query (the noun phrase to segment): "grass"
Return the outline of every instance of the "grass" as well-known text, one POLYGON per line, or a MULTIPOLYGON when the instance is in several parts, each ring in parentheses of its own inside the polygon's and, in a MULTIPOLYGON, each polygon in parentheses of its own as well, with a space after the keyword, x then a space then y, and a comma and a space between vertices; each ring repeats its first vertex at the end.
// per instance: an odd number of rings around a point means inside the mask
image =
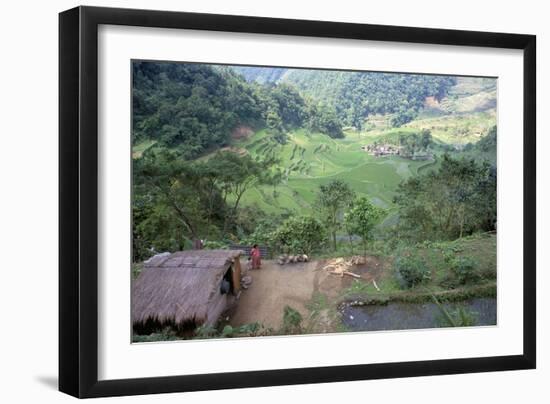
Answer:
POLYGON ((439 299, 445 301, 458 301, 474 297, 492 297, 496 295, 496 234, 478 234, 452 241, 420 244, 412 248, 423 257, 427 268, 432 272, 431 280, 409 289, 402 289, 396 277, 391 264, 397 255, 388 255, 384 257, 385 265, 383 273, 377 280, 377 290, 372 282, 368 283, 362 280, 354 280, 351 286, 344 290, 341 295, 341 300, 351 300, 355 299, 372 304, 384 304, 390 301, 417 302, 431 301, 433 293, 439 299), (475 283, 460 285, 453 277, 450 258, 467 257, 472 259, 476 264, 476 270, 479 278, 475 283))
MULTIPOLYGON (((283 145, 272 142, 266 130, 260 130, 248 138, 236 140, 234 146, 245 150, 253 156, 272 155, 279 159, 279 168, 284 174, 283 182, 277 186, 275 197, 271 186, 258 186, 244 194, 242 201, 244 205, 255 205, 269 213, 280 213, 286 211, 314 212, 313 205, 318 187, 336 178, 346 181, 359 196, 366 196, 377 205, 387 209, 393 208, 393 199, 397 186, 401 181, 438 166, 437 161, 414 161, 396 156, 374 157, 361 150, 362 146, 376 142, 397 142, 399 138, 428 128, 437 144, 453 144, 457 145, 478 141, 496 122, 496 111, 495 107, 483 108, 496 99, 494 81, 483 82, 459 78, 459 84, 454 92, 442 102, 441 112, 437 114, 424 114, 401 128, 390 128, 388 116, 378 115, 369 118, 362 133, 352 129, 346 129, 344 139, 333 139, 321 133, 310 133, 303 128, 289 132, 287 143, 283 145)), ((436 146, 435 154, 441 153, 436 146)))
MULTIPOLYGON (((414 161, 396 156, 374 157, 361 150, 362 146, 376 142, 397 142, 398 138, 429 129, 437 145, 449 144, 458 145, 478 141, 496 122, 496 81, 491 79, 483 80, 459 77, 447 97, 434 107, 427 108, 413 121, 399 128, 392 128, 389 123, 391 115, 373 115, 366 120, 363 132, 346 127, 344 139, 333 139, 321 133, 311 133, 304 129, 296 129, 287 134, 287 144, 279 144, 272 141, 266 129, 260 130, 248 137, 234 140, 231 146, 237 150, 244 150, 254 157, 273 156, 279 160, 278 168, 284 173, 283 181, 274 190, 272 186, 257 186, 247 191, 242 198, 242 205, 255 205, 267 213, 300 212, 307 214, 315 213, 313 206, 319 186, 335 179, 345 180, 359 196, 366 196, 378 206, 391 210, 397 186, 403 180, 438 167, 438 161, 414 161)), ((134 156, 138 156, 155 143, 151 141, 144 141, 133 147, 134 156)), ((442 148, 435 146, 435 155, 440 154, 442 148)))
POLYGON ((303 332, 307 334, 315 333, 338 332, 342 332, 349 331, 341 321, 341 317, 336 304, 330 301, 327 296, 319 292, 315 292, 313 295, 311 300, 306 306, 309 313, 304 324, 303 332))
POLYGON ((132 157, 135 158, 140 158, 143 153, 144 152, 155 144, 157 143, 157 141, 148 139, 141 142, 137 144, 132 147, 132 157))
POLYGON ((496 109, 492 109, 465 114, 449 115, 421 118, 417 119, 407 124, 406 127, 415 130, 429 129, 433 137, 442 142, 452 144, 465 144, 469 142, 476 142, 482 138, 492 126, 496 125, 496 109))
POLYGON ((393 207, 392 201, 397 185, 403 180, 417 174, 423 167, 431 165, 431 161, 413 161, 396 156, 380 157, 371 156, 361 150, 361 146, 374 141, 382 136, 396 137, 403 132, 393 130, 384 135, 364 135, 349 131, 345 139, 334 139, 319 133, 309 133, 301 129, 290 133, 286 144, 282 145, 271 142, 265 130, 259 131, 250 137, 236 142, 235 146, 246 149, 252 156, 264 156, 271 153, 280 160, 279 167, 285 174, 284 180, 276 189, 277 194, 275 197, 271 186, 258 186, 245 193, 242 200, 244 205, 255 205, 269 213, 279 213, 285 211, 298 211, 312 213, 318 187, 335 179, 345 180, 359 196, 367 196, 376 204, 387 209, 393 207))

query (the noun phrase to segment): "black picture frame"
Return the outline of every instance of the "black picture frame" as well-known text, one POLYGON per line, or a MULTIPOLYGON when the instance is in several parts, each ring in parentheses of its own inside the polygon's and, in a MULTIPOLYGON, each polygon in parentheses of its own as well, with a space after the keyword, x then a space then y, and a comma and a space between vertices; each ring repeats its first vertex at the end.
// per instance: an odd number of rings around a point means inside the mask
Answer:
POLYGON ((536 129, 536 36, 528 35, 419 28, 271 18, 109 8, 77 7, 59 14, 59 295, 59 390, 80 398, 299 384, 510 370, 535 368, 536 364, 536 129), (316 37, 496 48, 523 49, 524 70, 523 85, 524 198, 523 271, 523 355, 506 356, 290 369, 98 381, 98 93, 98 28, 100 24, 316 37))

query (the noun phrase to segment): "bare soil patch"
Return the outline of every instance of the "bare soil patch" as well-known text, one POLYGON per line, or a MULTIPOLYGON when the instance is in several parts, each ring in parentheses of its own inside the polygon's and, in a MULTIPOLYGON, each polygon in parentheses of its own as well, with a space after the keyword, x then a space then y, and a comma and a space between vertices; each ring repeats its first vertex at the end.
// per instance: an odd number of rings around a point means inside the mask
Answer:
POLYGON ((252 128, 248 126, 242 125, 238 125, 240 126, 235 127, 232 132, 231 135, 232 139, 236 139, 235 140, 247 138, 253 134, 254 132, 252 128))
MULTIPOLYGON (((236 326, 257 322, 261 323, 266 327, 277 329, 281 328, 284 307, 288 305, 300 312, 305 320, 310 316, 308 306, 316 294, 321 294, 326 298, 328 305, 336 308, 336 303, 343 291, 351 285, 355 278, 330 274, 323 269, 326 260, 316 260, 311 262, 280 265, 275 260, 263 260, 261 269, 249 271, 248 275, 252 276, 252 285, 247 289, 242 291, 239 301, 227 314, 229 324, 236 326)), ((375 257, 368 257, 366 264, 353 267, 353 272, 361 275, 360 281, 370 282, 379 278, 383 270, 383 263, 375 257)), ((330 332, 331 325, 326 322, 322 332, 330 332)))

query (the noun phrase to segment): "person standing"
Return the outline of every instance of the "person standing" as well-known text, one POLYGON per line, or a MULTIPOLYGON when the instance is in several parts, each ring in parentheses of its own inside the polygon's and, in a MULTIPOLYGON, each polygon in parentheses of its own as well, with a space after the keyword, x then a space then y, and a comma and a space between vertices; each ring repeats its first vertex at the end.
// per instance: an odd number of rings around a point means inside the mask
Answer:
POLYGON ((257 244, 254 244, 253 247, 250 252, 250 256, 252 260, 252 269, 260 269, 261 265, 261 253, 259 248, 257 244))

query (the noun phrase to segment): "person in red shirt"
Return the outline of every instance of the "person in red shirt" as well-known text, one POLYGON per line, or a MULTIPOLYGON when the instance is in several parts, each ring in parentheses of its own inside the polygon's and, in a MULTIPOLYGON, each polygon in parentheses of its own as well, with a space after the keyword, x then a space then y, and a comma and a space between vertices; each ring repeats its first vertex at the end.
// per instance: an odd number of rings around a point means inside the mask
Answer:
POLYGON ((254 244, 253 247, 250 252, 250 256, 252 260, 252 269, 260 269, 261 265, 261 253, 259 248, 257 244, 254 244))

